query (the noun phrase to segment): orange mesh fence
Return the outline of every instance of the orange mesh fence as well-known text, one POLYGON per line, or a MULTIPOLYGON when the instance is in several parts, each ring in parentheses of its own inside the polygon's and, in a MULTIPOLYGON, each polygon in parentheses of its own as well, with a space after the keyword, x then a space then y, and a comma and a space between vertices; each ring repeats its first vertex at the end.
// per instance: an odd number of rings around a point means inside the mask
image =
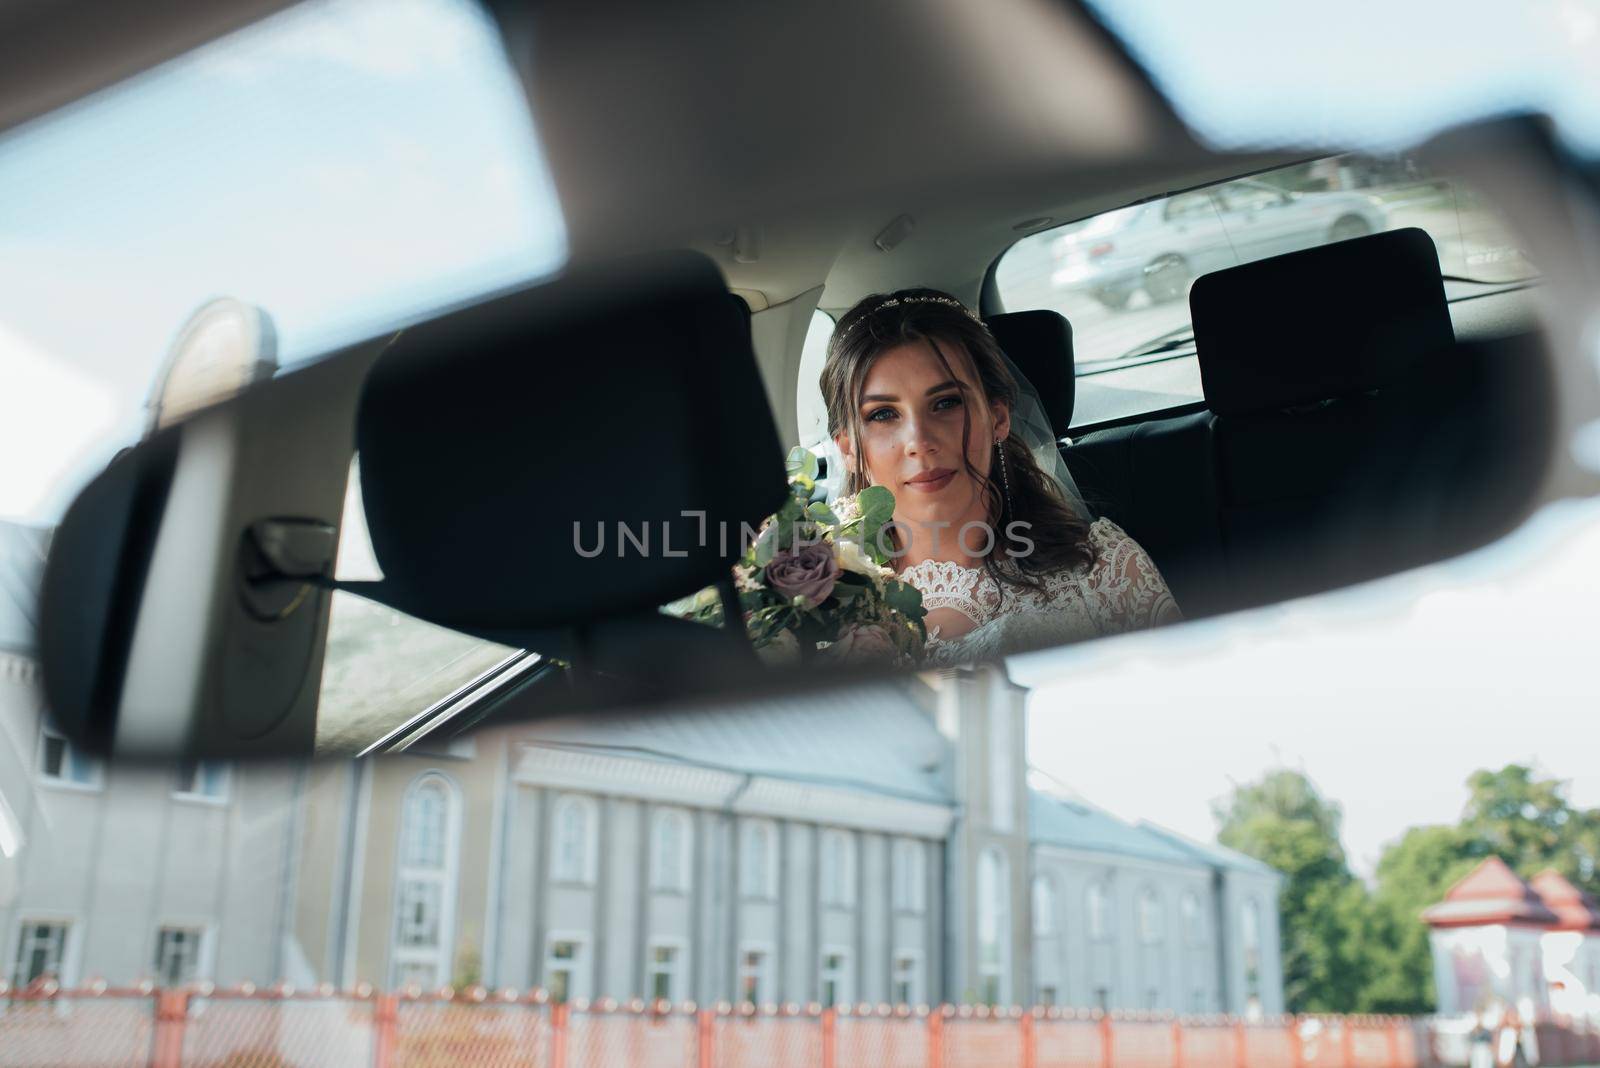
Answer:
POLYGON ((839 1068, 925 1068, 928 1062, 929 1042, 927 1020, 902 1011, 898 1016, 885 1006, 875 1010, 864 1007, 856 1013, 839 1015, 834 1023, 835 1055, 834 1064, 839 1068))
MULTIPOLYGON (((1395 1017, 1301 1017, 1252 1022, 1220 1017, 1190 1018, 948 1006, 931 1010, 881 1006, 763 1008, 602 1002, 552 1006, 541 993, 397 995, 297 993, 289 989, 161 991, 151 989, 11 992, 0 986, 0 1064, 10 1068, 301 1068, 328 1065, 362 1068, 969 1068, 1455 1068, 1467 1064, 1470 1021, 1395 1017)), ((1549 1068, 1600 1063, 1600 1030, 1548 1020, 1534 1028, 1540 1061, 1549 1068)))
POLYGON ((1102 1068, 1104 1062, 1103 1029, 1100 1020, 1087 1014, 1065 1013, 1053 1009, 1047 1011, 1034 1023, 1036 1068, 1102 1068))
POLYGON ((220 997, 195 997, 190 1000, 182 1034, 180 1063, 188 1068, 308 1068, 328 1064, 371 1064, 374 1035, 372 1001, 345 997, 250 997, 227 995, 220 997))
POLYGON ((1240 1029, 1227 1019, 1220 1017, 1204 1017, 1182 1022, 1181 1029, 1182 1063, 1187 1068, 1236 1068, 1239 1055, 1240 1029))
POLYGON ((1023 1065, 1022 1031, 1018 1020, 991 1014, 986 1008, 973 1012, 967 1005, 952 1013, 948 1007, 943 1010, 942 1036, 943 1068, 985 1068, 997 1065, 1023 1065))
POLYGON ((1113 1063, 1119 1068, 1172 1068, 1175 1062, 1175 1048, 1174 1029, 1170 1020, 1154 1020, 1143 1018, 1112 1020, 1113 1040, 1113 1063))
POLYGON ((1393 1033, 1386 1021, 1363 1017, 1347 1018, 1345 1025, 1349 1030, 1348 1044, 1349 1050, 1348 1068, 1387 1068, 1391 1063, 1393 1052, 1393 1033))
POLYGON ((740 1068, 757 1065, 779 1068, 813 1068, 822 1064, 823 1035, 819 1017, 799 1014, 794 1008, 781 1013, 770 1009, 758 1013, 746 1010, 734 1015, 719 1015, 713 1023, 711 1038, 711 1063, 714 1068, 740 1068))
POLYGON ((151 1062, 156 1017, 154 992, 54 993, 46 996, 17 994, 0 999, 0 1063, 13 1068, 138 1068, 151 1062))
POLYGON ((698 1015, 691 1006, 667 1012, 615 1011, 557 1008, 554 1012, 558 1020, 564 1017, 564 1061, 558 1068, 697 1068, 700 1024, 698 1015))
MULTIPOLYGON (((551 1063, 551 1026, 545 1006, 501 999, 493 1002, 402 999, 395 1004, 389 1068, 450 1068, 467 1065, 476 1068, 544 1068, 551 1063)), ((371 1058, 365 1061, 351 1060, 341 1063, 372 1064, 371 1058)))
MULTIPOLYGON (((1236 1029, 1236 1043, 1242 1041, 1243 1055, 1240 1063, 1250 1068, 1296 1068, 1294 1050, 1294 1019, 1287 1018, 1270 1024, 1245 1024, 1236 1029)), ((1188 1068, 1207 1068, 1205 1064, 1192 1060, 1185 1060, 1188 1068)), ((1219 1060, 1215 1064, 1231 1066, 1234 1062, 1219 1060)))

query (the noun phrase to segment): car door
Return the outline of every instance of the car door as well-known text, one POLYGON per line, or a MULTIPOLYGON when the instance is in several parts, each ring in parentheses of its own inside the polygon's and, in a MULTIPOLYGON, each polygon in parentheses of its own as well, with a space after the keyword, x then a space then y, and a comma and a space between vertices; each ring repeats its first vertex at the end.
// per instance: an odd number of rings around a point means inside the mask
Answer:
POLYGON ((1216 189, 1216 195, 1223 208, 1223 224, 1242 263, 1305 247, 1308 243, 1306 222, 1295 209, 1295 202, 1288 194, 1270 186, 1254 182, 1234 182, 1216 189))

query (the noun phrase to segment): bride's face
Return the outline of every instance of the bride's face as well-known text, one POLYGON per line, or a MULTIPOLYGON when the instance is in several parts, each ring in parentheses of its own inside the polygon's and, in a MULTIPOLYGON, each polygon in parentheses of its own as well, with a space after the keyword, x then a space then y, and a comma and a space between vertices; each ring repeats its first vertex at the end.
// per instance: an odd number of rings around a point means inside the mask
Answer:
MULTIPOLYGON (((1009 434, 1009 411, 1004 404, 988 402, 964 349, 948 342, 939 344, 949 366, 949 372, 928 343, 920 340, 883 351, 872 364, 864 382, 858 410, 861 458, 868 484, 887 486, 896 496, 896 519, 909 522, 960 521, 983 518, 986 508, 979 484, 963 461, 963 433, 967 423, 965 460, 982 476, 988 477, 996 440, 1009 434)), ((840 432, 835 440, 848 465, 856 462, 848 432, 840 432)))

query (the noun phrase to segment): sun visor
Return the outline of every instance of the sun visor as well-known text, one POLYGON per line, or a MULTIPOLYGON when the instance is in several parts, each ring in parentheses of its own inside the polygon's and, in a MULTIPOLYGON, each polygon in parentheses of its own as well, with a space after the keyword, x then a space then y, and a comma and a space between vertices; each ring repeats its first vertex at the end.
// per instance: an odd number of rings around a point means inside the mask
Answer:
POLYGON ((1436 251, 1430 235, 1418 228, 1405 228, 1278 256, 1205 275, 1195 281, 1190 296, 1193 326, 1206 403, 1219 416, 1273 411, 1380 388, 1423 359, 1448 349, 1455 342, 1436 251))
POLYGON ((601 268, 576 269, 558 281, 501 297, 404 331, 375 363, 363 391, 356 425, 361 489, 381 582, 346 587, 438 624, 476 633, 571 625, 656 607, 723 578, 739 551, 741 527, 753 528, 781 502, 785 489, 782 451, 751 345, 748 319, 708 258, 688 252, 636 257, 601 268))

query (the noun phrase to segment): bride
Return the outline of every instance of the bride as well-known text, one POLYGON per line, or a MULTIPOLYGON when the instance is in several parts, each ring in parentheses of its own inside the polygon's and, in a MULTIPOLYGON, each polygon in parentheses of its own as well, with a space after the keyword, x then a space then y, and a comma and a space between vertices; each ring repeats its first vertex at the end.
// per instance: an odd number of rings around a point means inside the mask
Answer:
POLYGON ((1060 457, 1041 406, 981 321, 957 299, 932 289, 910 289, 860 300, 837 324, 821 377, 829 431, 844 461, 844 494, 854 494, 869 485, 885 485, 895 496, 893 563, 900 579, 920 589, 927 612, 927 661, 947 665, 1176 621, 1181 616, 1165 582, 1144 550, 1108 518, 1091 519, 1060 457))

